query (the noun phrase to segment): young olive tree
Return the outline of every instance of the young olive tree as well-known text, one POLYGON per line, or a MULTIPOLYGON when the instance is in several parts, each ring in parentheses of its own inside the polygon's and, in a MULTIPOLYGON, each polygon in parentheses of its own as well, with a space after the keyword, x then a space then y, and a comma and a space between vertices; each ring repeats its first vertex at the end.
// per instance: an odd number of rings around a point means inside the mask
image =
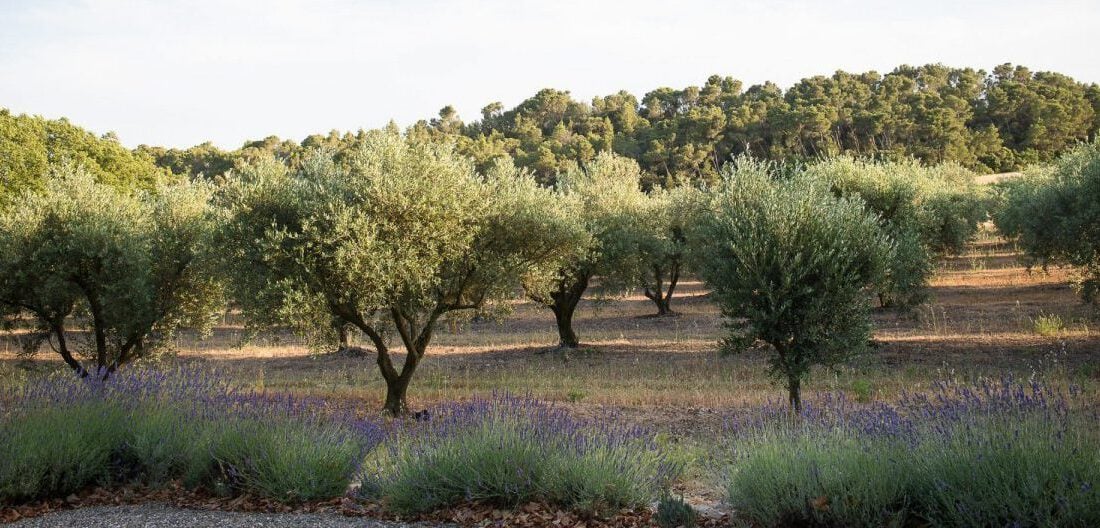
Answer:
POLYGON ((656 305, 658 316, 672 315, 671 301, 684 267, 684 255, 687 244, 688 228, 695 222, 705 194, 691 186, 681 186, 670 189, 658 189, 651 192, 643 206, 645 210, 639 221, 645 229, 638 243, 641 262, 641 284, 644 295, 656 305))
POLYGON ((587 164, 570 166, 558 179, 556 194, 559 208, 582 236, 578 237, 571 256, 552 274, 542 276, 543 281, 525 281, 528 297, 553 310, 559 335, 559 348, 566 349, 579 347, 579 341, 573 327, 573 317, 577 306, 594 278, 598 276, 604 294, 620 293, 637 284, 641 275, 640 244, 647 230, 643 223, 646 197, 639 187, 640 169, 633 160, 604 152, 587 164))
POLYGON ((518 290, 521 277, 543 266, 554 266, 573 243, 549 190, 539 189, 532 178, 508 165, 496 166, 488 177, 478 177, 471 162, 446 145, 407 140, 393 131, 368 132, 344 169, 322 150, 306 155, 296 172, 270 160, 246 168, 226 193, 230 214, 222 235, 227 247, 235 248, 226 261, 234 294, 253 327, 288 326, 317 343, 332 336, 333 322, 350 325, 369 338, 376 352, 377 365, 388 388, 383 410, 395 415, 407 412, 407 389, 429 345, 437 321, 448 312, 479 309, 518 290), (387 336, 396 333, 406 353, 400 366, 394 361, 387 336))
POLYGON ((208 268, 208 243, 214 220, 210 207, 210 190, 206 185, 189 183, 160 187, 151 192, 128 193, 97 182, 93 176, 70 166, 61 166, 48 177, 41 192, 27 192, 0 217, 0 293, 0 306, 8 328, 24 320, 33 321, 34 330, 23 344, 26 353, 35 353, 46 341, 78 375, 86 376, 90 371, 77 357, 90 357, 97 372, 105 377, 123 364, 163 347, 175 331, 186 326, 208 331, 222 301, 221 289, 208 268), (73 331, 87 326, 91 339, 73 331))
POLYGON ((1022 178, 1001 184, 1002 203, 995 212, 994 220, 999 230, 1008 237, 1014 238, 1023 249, 1029 265, 1061 264, 1079 267, 1081 274, 1076 285, 1085 302, 1100 303, 1100 141, 1078 145, 1055 161, 1050 167, 1033 170, 1022 178))
POLYGON ((827 187, 811 179, 775 180, 768 165, 740 157, 722 170, 724 179, 692 233, 691 260, 713 292, 725 316, 730 319, 731 333, 722 346, 737 352, 759 339, 772 347, 770 362, 772 373, 785 379, 792 410, 801 409, 801 383, 814 365, 833 365, 866 348, 870 332, 867 289, 881 280, 894 249, 877 217, 864 209, 862 201, 834 196, 827 187))

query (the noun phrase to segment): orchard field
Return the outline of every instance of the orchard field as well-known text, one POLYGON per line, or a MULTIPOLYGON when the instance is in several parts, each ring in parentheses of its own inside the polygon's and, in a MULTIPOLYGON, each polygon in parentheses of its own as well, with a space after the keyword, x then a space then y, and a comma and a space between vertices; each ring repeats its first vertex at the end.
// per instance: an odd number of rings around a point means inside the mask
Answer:
MULTIPOLYGON (((721 421, 722 412, 780 398, 782 388, 766 375, 762 352, 721 358, 714 347, 723 332, 720 314, 700 282, 689 278, 674 297, 674 316, 653 317, 654 304, 640 294, 610 300, 586 299, 577 313, 576 328, 583 337, 583 348, 563 354, 555 349, 557 337, 550 312, 532 303, 517 300, 513 314, 500 321, 456 321, 443 326, 410 390, 417 408, 501 390, 558 402, 581 414, 621 413, 637 422, 655 422, 678 436, 702 435, 721 421)), ((806 389, 817 392, 843 391, 862 400, 894 399, 901 390, 914 390, 936 380, 1010 374, 1025 378, 1034 375, 1089 385, 1100 382, 1100 327, 1090 307, 1082 304, 1069 284, 1065 268, 1029 269, 1019 261, 1019 251, 994 233, 986 230, 963 254, 940 259, 931 282, 931 300, 910 315, 878 310, 873 314, 875 351, 838 369, 816 371, 806 389)), ((238 314, 228 314, 207 340, 184 334, 176 344, 176 356, 160 361, 220 370, 242 384, 270 391, 355 400, 366 410, 378 408, 385 390, 369 349, 315 353, 291 335, 265 335, 255 343, 238 346, 243 329, 238 314)), ((9 336, 3 343, 4 376, 13 379, 63 368, 61 361, 43 354, 31 360, 16 358, 16 345, 9 336)))
MULTIPOLYGON (((215 509, 369 517, 371 522, 419 520, 478 526, 1092 526, 1100 523, 1100 150, 1087 106, 1097 87, 1005 65, 992 74, 933 66, 862 77, 861 102, 881 110, 899 83, 936 94, 964 84, 974 114, 951 149, 891 119, 866 130, 807 137, 801 123, 769 147, 734 123, 692 144, 672 129, 739 107, 760 108, 732 79, 711 78, 704 90, 654 91, 640 104, 625 92, 589 104, 546 90, 511 111, 490 104, 483 121, 465 125, 447 108, 435 121, 291 141, 263 140, 228 153, 204 144, 186 151, 124 147, 67 123, 0 112, 4 181, 0 211, 0 522, 82 506, 158 502, 215 509), (1047 145, 1004 142, 1026 120, 1029 139, 1053 129, 1054 119, 1005 110, 1015 96, 1056 106, 1050 85, 1065 85, 1079 122, 1047 145), (915 138, 894 143, 887 121, 915 138)), ((787 91, 793 105, 799 94, 826 80, 815 77, 787 91)))
MULTIPOLYGON (((765 351, 723 358, 714 347, 722 332, 722 319, 703 284, 692 277, 682 283, 670 316, 654 317, 654 303, 639 294, 608 300, 591 297, 583 301, 576 317, 576 329, 585 336, 583 348, 564 354, 553 346, 558 336, 545 308, 518 300, 510 316, 499 321, 453 321, 440 332, 411 390, 418 409, 500 392, 529 395, 582 417, 651 427, 672 450, 688 461, 684 477, 674 487, 688 503, 714 517, 727 511, 723 476, 714 470, 714 459, 730 420, 781 399, 779 383, 765 373, 765 351)), ((987 225, 963 253, 939 259, 931 282, 928 302, 909 315, 881 309, 873 312, 875 352, 837 368, 816 370, 805 389, 814 394, 843 394, 860 403, 895 401, 903 391, 919 392, 947 379, 963 382, 986 378, 1041 379, 1056 386, 1081 385, 1089 396, 1085 408, 1095 407, 1100 378, 1100 323, 1093 308, 1083 304, 1068 283, 1070 273, 1065 268, 1029 269, 1020 260, 1020 250, 987 225)), ((315 353, 291 334, 270 334, 242 347, 240 314, 226 314, 208 339, 182 334, 172 355, 157 360, 158 368, 211 369, 242 385, 267 393, 288 393, 347 401, 368 415, 381 406, 384 384, 367 349, 315 353)), ((64 364, 52 356, 20 357, 12 335, 3 340, 0 367, 5 384, 17 384, 46 373, 64 371, 64 364)))

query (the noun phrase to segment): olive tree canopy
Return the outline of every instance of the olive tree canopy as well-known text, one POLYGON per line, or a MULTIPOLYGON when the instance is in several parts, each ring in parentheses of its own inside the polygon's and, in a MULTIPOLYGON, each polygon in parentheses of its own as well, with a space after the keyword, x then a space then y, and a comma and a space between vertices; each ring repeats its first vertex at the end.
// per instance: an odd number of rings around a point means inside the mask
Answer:
POLYGON ((186 327, 208 330, 222 302, 221 288, 208 269, 208 242, 215 220, 210 208, 210 188, 201 184, 182 183, 147 191, 124 191, 96 181, 95 176, 67 164, 53 169, 39 192, 27 191, 0 215, 0 307, 9 329, 27 318, 34 323, 33 331, 24 343, 26 353, 35 353, 45 340, 81 376, 89 372, 78 358, 85 355, 104 376, 126 362, 162 347, 176 330, 186 327), (86 327, 91 335, 74 332, 86 327))
POLYGON ((757 339, 771 346, 770 364, 772 372, 786 381, 792 409, 801 408, 801 383, 813 365, 833 365, 866 348, 870 332, 868 288, 880 282, 894 249, 877 216, 865 210, 862 200, 835 197, 826 185, 804 178, 776 180, 769 165, 741 158, 723 168, 723 180, 692 234, 691 258, 729 320, 732 335, 723 344, 733 351, 741 351, 757 339))
POLYGON ((645 211, 639 221, 645 229, 638 243, 640 263, 640 282, 644 295, 656 305, 658 317, 673 314, 671 301, 685 267, 684 253, 688 244, 687 236, 691 226, 698 220, 698 215, 706 197, 706 193, 687 185, 667 189, 661 188, 655 189, 649 194, 644 205, 645 211))
POLYGON ((896 250, 887 270, 887 276, 878 289, 879 299, 884 306, 911 308, 923 302, 927 295, 927 285, 933 271, 935 256, 961 252, 987 215, 987 199, 982 189, 973 182, 974 174, 959 165, 948 163, 927 167, 914 160, 894 162, 870 161, 841 156, 822 160, 809 165, 801 176, 820 180, 839 196, 856 198, 863 201, 867 210, 879 216, 896 246, 896 250))
POLYGON ((558 206, 572 223, 572 228, 580 233, 572 253, 548 279, 538 284, 527 283, 527 293, 531 299, 550 308, 555 316, 561 349, 579 347, 579 341, 572 325, 575 309, 594 278, 598 276, 604 294, 613 294, 625 291, 639 284, 642 272, 641 245, 648 232, 643 219, 646 213, 646 195, 641 191, 639 183, 641 173, 637 163, 629 159, 605 152, 600 154, 592 161, 582 165, 574 164, 558 177, 556 192, 558 206))
POLYGON ((1015 239, 1024 251, 1027 263, 1047 266, 1052 264, 1076 266, 1080 273, 1076 286, 1085 302, 1100 303, 1100 140, 1076 146, 1050 166, 1029 171, 1024 177, 1001 184, 1002 203, 995 212, 994 219, 999 229, 1007 236, 1015 239))
POLYGON ((384 408, 395 415, 407 411, 407 387, 430 342, 437 321, 448 312, 480 309, 495 301, 516 294, 522 278, 561 258, 576 243, 549 191, 539 188, 531 177, 504 162, 493 167, 484 178, 475 171, 471 161, 455 153, 451 145, 405 139, 393 131, 369 132, 347 163, 337 165, 325 151, 313 151, 294 172, 269 159, 244 169, 226 195, 230 212, 223 235, 226 247, 233 248, 225 265, 232 279, 234 294, 254 327, 289 326, 318 343, 331 338, 332 319, 354 327, 369 339, 377 353, 377 365, 388 387, 384 408), (407 353, 399 367, 389 351, 391 335, 396 335, 407 353))

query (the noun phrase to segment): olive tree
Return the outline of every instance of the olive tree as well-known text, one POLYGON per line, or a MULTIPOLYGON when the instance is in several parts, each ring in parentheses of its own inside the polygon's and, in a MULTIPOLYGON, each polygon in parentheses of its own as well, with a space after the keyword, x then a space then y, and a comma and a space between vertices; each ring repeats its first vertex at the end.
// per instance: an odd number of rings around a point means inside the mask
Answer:
POLYGON ((1022 178, 1004 183, 1001 188, 1002 202, 994 214, 994 220, 999 230, 1007 236, 1017 240, 1029 265, 1038 264, 1044 266, 1055 264, 1075 266, 1082 271, 1076 285, 1085 302, 1100 302, 1100 141, 1077 146, 1055 161, 1050 167, 1033 169, 1022 178))
POLYGON ((606 296, 624 292, 638 284, 641 273, 640 244, 646 233, 644 222, 646 198, 639 185, 640 169, 634 160, 605 152, 600 154, 592 161, 583 165, 573 164, 559 177, 556 192, 558 206, 581 234, 570 257, 564 260, 556 271, 539 282, 529 281, 525 283, 529 298, 551 309, 554 314, 559 337, 559 348, 566 349, 579 347, 579 341, 573 327, 573 317, 577 306, 595 277, 599 277, 602 293, 606 296))
POLYGON ((975 183, 977 174, 955 163, 945 163, 928 167, 921 167, 911 162, 911 167, 923 177, 915 178, 919 187, 920 204, 923 211, 922 232, 924 240, 936 255, 960 254, 976 234, 981 223, 989 219, 994 200, 988 186, 975 183))
POLYGON ((927 294, 927 284, 933 271, 933 258, 938 255, 960 252, 975 233, 987 210, 984 196, 973 183, 973 173, 953 163, 926 168, 915 161, 885 162, 864 161, 848 157, 839 157, 819 161, 807 167, 803 176, 823 181, 839 196, 858 198, 864 202, 868 210, 880 216, 897 249, 877 293, 882 305, 909 308, 922 303, 927 294))
POLYGON ((25 353, 35 353, 46 341, 76 373, 85 377, 90 371, 78 358, 90 357, 97 372, 105 377, 121 365, 165 346, 174 332, 186 326, 208 331, 221 304, 221 289, 208 268, 208 243, 214 220, 210 207, 210 190, 206 185, 185 183, 161 187, 149 192, 128 192, 97 182, 93 176, 73 166, 60 166, 50 174, 39 192, 26 192, 0 216, 0 301, 7 328, 29 319, 35 327, 24 343, 25 353))
POLYGON ((684 255, 689 227, 695 222, 701 202, 705 195, 699 190, 689 186, 681 186, 670 189, 659 188, 651 192, 644 204, 644 212, 639 219, 639 223, 644 229, 639 240, 641 285, 644 295, 656 305, 657 316, 671 315, 673 311, 671 305, 672 298, 684 268, 684 255))
POLYGON ((234 248, 226 263, 235 297, 254 328, 288 326, 316 342, 332 336, 333 321, 352 326, 368 338, 376 352, 376 363, 387 386, 384 410, 396 416, 407 412, 407 389, 431 341, 436 324, 446 313, 482 308, 517 291, 521 278, 545 266, 554 268, 575 242, 549 190, 540 189, 531 177, 504 163, 483 177, 475 172, 471 161, 455 153, 452 146, 408 140, 391 131, 369 132, 346 164, 335 164, 330 154, 319 150, 306 155, 295 172, 270 159, 246 168, 226 193, 230 213, 223 234, 226 246, 234 248), (396 334, 406 354, 401 365, 395 363, 388 337, 396 334))
POLYGON ((814 365, 833 365, 866 348, 870 332, 868 289, 881 280, 894 249, 877 216, 867 211, 860 200, 834 196, 824 184, 807 178, 776 180, 769 165, 740 157, 722 170, 723 180, 692 233, 691 260, 712 290, 731 329, 731 335, 723 341, 724 349, 740 352, 758 339, 771 346, 770 366, 773 373, 786 381, 791 409, 801 409, 801 383, 814 365))

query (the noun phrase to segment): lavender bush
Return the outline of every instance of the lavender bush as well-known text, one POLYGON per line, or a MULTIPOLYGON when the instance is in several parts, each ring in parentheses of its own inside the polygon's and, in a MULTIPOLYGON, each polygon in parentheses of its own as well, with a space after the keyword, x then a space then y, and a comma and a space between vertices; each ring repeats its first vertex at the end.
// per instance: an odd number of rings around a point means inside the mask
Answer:
POLYGON ((117 449, 124 441, 125 415, 117 409, 97 402, 90 402, 61 409, 49 409, 0 422, 0 502, 22 501, 51 496, 64 496, 85 486, 104 482, 110 479, 111 468, 117 449))
POLYGON ((526 398, 496 396, 489 399, 446 405, 432 411, 431 422, 412 425, 397 432, 388 450, 381 450, 364 480, 364 490, 382 496, 388 507, 403 513, 423 512, 466 501, 485 501, 507 506, 537 499, 594 513, 645 504, 655 497, 657 491, 679 468, 663 459, 647 430, 619 425, 619 420, 610 419, 599 422, 575 419, 561 409, 526 398))
POLYGON ((89 378, 53 377, 10 390, 0 400, 9 403, 0 413, 0 502, 15 502, 66 494, 90 485, 137 481, 156 486, 180 478, 188 485, 230 494, 248 492, 287 502, 329 498, 345 494, 366 452, 379 444, 384 434, 378 425, 357 419, 350 409, 335 408, 322 400, 262 394, 238 389, 211 372, 177 370, 166 372, 132 368, 105 381, 89 378))
POLYGON ((1092 526, 1100 524, 1100 497, 1092 488, 1100 479, 1100 437, 1096 419, 1071 405, 1078 394, 1074 387, 1063 393, 1040 382, 995 381, 984 380, 972 385, 938 383, 930 394, 904 395, 897 404, 856 405, 841 396, 825 398, 808 406, 795 418, 777 404, 730 424, 730 439, 735 448, 729 476, 730 505, 752 522, 764 526, 808 525, 821 526, 1092 526))

